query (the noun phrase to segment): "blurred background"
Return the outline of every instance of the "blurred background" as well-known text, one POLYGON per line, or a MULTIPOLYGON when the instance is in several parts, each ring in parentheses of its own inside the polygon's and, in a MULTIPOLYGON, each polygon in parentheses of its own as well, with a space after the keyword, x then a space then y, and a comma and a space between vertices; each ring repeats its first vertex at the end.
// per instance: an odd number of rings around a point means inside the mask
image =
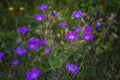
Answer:
MULTIPOLYGON (((106 35, 107 35, 102 44, 105 44, 103 45, 99 45, 99 47, 96 47, 95 53, 94 51, 93 54, 91 54, 93 57, 91 61, 93 61, 92 63, 97 67, 99 67, 99 69, 97 70, 95 70, 99 73, 97 74, 101 79, 102 80, 120 80, 120 40, 120 0, 0 0, 0 39, 4 38, 9 34, 15 34, 12 32, 16 31, 16 28, 25 25, 36 25, 36 22, 30 17, 37 13, 38 13, 37 6, 43 3, 48 4, 49 6, 49 10, 53 11, 51 10, 59 11, 63 14, 64 14, 63 16, 68 23, 69 21, 69 17, 74 10, 82 10, 82 11, 87 13, 92 16, 95 14, 96 19, 103 17, 102 18, 104 23, 103 24, 103 25, 105 28, 101 34, 106 32, 107 31, 106 35), (94 64, 94 59, 96 61, 94 64), (102 70, 103 72, 100 72, 102 70)), ((99 43, 102 41, 98 40, 98 44, 99 43)))

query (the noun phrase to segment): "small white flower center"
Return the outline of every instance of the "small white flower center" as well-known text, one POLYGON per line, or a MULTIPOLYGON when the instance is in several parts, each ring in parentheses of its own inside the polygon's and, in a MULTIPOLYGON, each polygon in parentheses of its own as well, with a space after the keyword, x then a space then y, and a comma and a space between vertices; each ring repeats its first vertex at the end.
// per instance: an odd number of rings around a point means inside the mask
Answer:
POLYGON ((89 38, 89 36, 86 36, 85 39, 88 40, 89 38))
POLYGON ((69 39, 74 39, 74 37, 75 36, 71 35, 70 34, 69 39))

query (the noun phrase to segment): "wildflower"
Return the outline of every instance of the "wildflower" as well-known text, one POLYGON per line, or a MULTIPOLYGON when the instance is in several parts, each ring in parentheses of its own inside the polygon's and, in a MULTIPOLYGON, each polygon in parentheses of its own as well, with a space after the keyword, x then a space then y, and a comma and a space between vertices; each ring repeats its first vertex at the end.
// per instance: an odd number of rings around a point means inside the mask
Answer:
POLYGON ((87 32, 91 30, 92 29, 91 26, 87 26, 89 25, 83 27, 86 32, 87 30, 87 32))
POLYGON ((27 71, 26 74, 26 80, 36 80, 36 78, 38 78, 40 74, 40 70, 38 70, 38 69, 34 67, 33 69, 32 67, 32 71, 27 71))
POLYGON ((74 31, 70 32, 67 32, 65 36, 69 41, 71 41, 77 38, 78 37, 76 33, 77 32, 72 32, 74 31))
POLYGON ((54 46, 55 43, 53 39, 50 43, 51 46, 54 46))
POLYGON ((82 11, 73 11, 72 13, 72 17, 77 18, 78 18, 82 17, 83 13, 82 15, 82 11))
POLYGON ((3 58, 4 54, 5 53, 0 52, 0 60, 3 58))
POLYGON ((55 15, 56 17, 56 11, 53 11, 49 13, 54 17, 55 15))
POLYGON ((21 27, 19 27, 17 28, 17 32, 21 33, 19 34, 23 34, 27 32, 28 32, 28 28, 25 26, 21 27))
POLYGON ((73 72, 71 73, 76 74, 78 70, 78 66, 77 66, 73 64, 68 63, 70 62, 66 62, 66 70, 69 72, 73 72))
POLYGON ((47 55, 50 51, 50 48, 45 48, 45 52, 47 55))
POLYGON ((46 44, 46 41, 43 39, 39 41, 39 44, 43 46, 46 44))
POLYGON ((19 55, 22 55, 26 53, 27 52, 26 49, 23 49, 19 47, 18 47, 14 49, 13 48, 13 52, 19 55))
POLYGON ((96 29, 100 29, 101 25, 101 24, 97 22, 95 26, 96 26, 96 29))
POLYGON ((16 59, 16 60, 11 61, 10 64, 15 65, 17 65, 19 62, 20 61, 16 59))
POLYGON ((71 30, 78 33, 80 32, 80 28, 76 26, 71 29, 71 30))
POLYGON ((65 22, 60 22, 58 25, 61 27, 64 27, 68 24, 65 22))
POLYGON ((37 14, 31 17, 39 21, 44 19, 45 18, 45 14, 37 14))
POLYGON ((94 37, 93 36, 90 32, 87 32, 82 34, 82 38, 85 40, 90 40, 94 37))
POLYGON ((38 10, 47 10, 45 9, 49 6, 46 4, 42 4, 38 6, 37 5, 38 10))
POLYGON ((39 39, 37 38, 33 38, 29 40, 28 39, 27 46, 26 44, 27 48, 29 48, 31 50, 37 49, 38 47, 38 43, 39 39))

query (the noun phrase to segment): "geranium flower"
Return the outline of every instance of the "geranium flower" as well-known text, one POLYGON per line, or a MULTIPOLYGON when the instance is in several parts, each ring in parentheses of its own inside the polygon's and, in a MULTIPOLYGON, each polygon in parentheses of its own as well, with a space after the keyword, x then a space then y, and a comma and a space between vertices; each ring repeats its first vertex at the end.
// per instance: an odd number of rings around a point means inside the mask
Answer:
POLYGON ((39 44, 43 46, 46 44, 46 41, 43 39, 39 41, 39 44))
POLYGON ((71 30, 78 33, 80 32, 80 28, 76 26, 71 29, 71 30))
POLYGON ((70 32, 67 32, 65 36, 66 38, 67 39, 69 40, 67 41, 71 41, 77 38, 78 37, 76 33, 77 32, 72 32, 74 31, 70 32))
POLYGON ((100 29, 101 25, 98 21, 95 26, 97 28, 95 29, 100 29))
POLYGON ((82 38, 85 40, 90 40, 94 37, 93 36, 90 32, 87 32, 82 34, 82 38))
POLYGON ((21 27, 19 27, 17 28, 17 32, 21 33, 19 34, 23 34, 27 32, 28 32, 28 28, 25 26, 21 27))
POLYGON ((4 54, 3 52, 0 52, 0 60, 3 58, 4 54))
POLYGON ((27 71, 26 74, 26 80, 36 80, 36 78, 38 78, 40 74, 40 70, 38 70, 38 69, 34 67, 33 69, 32 67, 32 71, 27 71))
POLYGON ((10 62, 10 64, 15 65, 17 65, 19 62, 19 60, 14 60, 10 62))
POLYGON ((60 22, 58 25, 61 27, 66 27, 67 23, 65 22, 60 22))
POLYGON ((70 62, 66 62, 66 66, 65 66, 67 71, 69 72, 73 72, 71 73, 76 74, 78 70, 78 66, 77 66, 73 64, 68 63, 70 62))
POLYGON ((50 51, 50 48, 45 48, 45 52, 47 55, 50 51))
POLYGON ((82 11, 73 11, 72 13, 72 17, 77 18, 78 18, 82 17, 83 13, 82 15, 82 11))
POLYGON ((42 4, 38 6, 37 5, 38 10, 47 10, 45 9, 49 6, 46 4, 42 4))
POLYGON ((19 47, 18 47, 14 49, 13 48, 13 52, 19 55, 22 55, 26 53, 27 52, 26 49, 23 49, 19 47))
POLYGON ((34 18, 34 19, 39 21, 44 19, 45 18, 45 14, 36 14, 33 16, 31 17, 34 18))
POLYGON ((38 47, 38 43, 39 39, 37 38, 33 38, 29 40, 28 39, 27 46, 26 44, 27 48, 29 48, 31 50, 37 49, 38 47))
POLYGON ((85 31, 89 32, 92 28, 90 28, 92 27, 88 25, 83 27, 85 31))

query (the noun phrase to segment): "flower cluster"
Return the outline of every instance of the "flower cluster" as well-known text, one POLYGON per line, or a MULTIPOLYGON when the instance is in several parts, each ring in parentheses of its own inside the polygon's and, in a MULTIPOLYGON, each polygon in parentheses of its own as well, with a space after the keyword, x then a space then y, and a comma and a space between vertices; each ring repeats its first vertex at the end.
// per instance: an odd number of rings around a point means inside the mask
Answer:
MULTIPOLYGON (((75 40, 80 40, 78 39, 82 38, 82 40, 91 40, 93 39, 92 28, 94 26, 90 25, 82 25, 82 26, 78 24, 79 25, 74 26, 66 31, 66 29, 67 25, 68 25, 66 21, 62 21, 64 22, 59 22, 56 24, 62 28, 59 29, 63 29, 63 33, 65 32, 64 36, 63 34, 65 40, 67 40, 69 42, 73 42, 75 40)), ((44 47, 44 53, 46 53, 46 55, 51 52, 52 52, 52 49, 54 45, 56 46, 55 43, 55 41, 53 40, 49 42, 49 46, 47 44, 46 35, 45 38, 41 39, 37 38, 38 37, 33 37, 27 40, 26 44, 24 48, 21 48, 20 45, 21 41, 18 41, 18 47, 14 48, 13 51, 15 53, 18 55, 22 55, 27 54, 27 49, 32 52, 33 50, 38 49, 39 49, 39 45, 40 47, 44 47), (48 46, 52 47, 52 48, 48 48, 50 47, 48 46)), ((31 71, 27 71, 26 74, 26 80, 35 80, 39 77, 40 73, 40 70, 34 67, 31 71)), ((75 65, 68 62, 66 62, 65 67, 67 72, 72 72, 70 73, 76 74, 78 71, 79 67, 75 65)), ((72 15, 72 19, 77 19, 75 18, 79 19, 83 18, 83 14, 82 11, 73 11, 71 17, 72 15)), ((42 14, 36 13, 38 14, 35 14, 32 18, 38 21, 41 21, 45 19, 47 15, 46 14, 42 14)), ((24 27, 19 27, 17 28, 17 32, 21 34, 19 35, 22 35, 28 32, 30 30, 26 27, 28 26, 22 26, 24 27)), ((36 7, 42 12, 42 11, 44 12, 48 7, 48 5, 46 4, 42 4, 36 7)), ((19 64, 20 61, 17 59, 15 59, 10 62, 11 65, 15 65, 19 64)), ((52 14, 51 15, 50 17, 55 18, 56 14, 56 11, 52 11, 48 13, 52 14)), ((98 29, 100 29, 101 24, 100 23, 96 23, 95 27, 98 29)), ((4 55, 4 53, 0 52, 0 59, 1 61, 4 55)), ((20 38, 22 39, 21 36, 20 38)), ((52 37, 51 39, 53 39, 52 37)))

